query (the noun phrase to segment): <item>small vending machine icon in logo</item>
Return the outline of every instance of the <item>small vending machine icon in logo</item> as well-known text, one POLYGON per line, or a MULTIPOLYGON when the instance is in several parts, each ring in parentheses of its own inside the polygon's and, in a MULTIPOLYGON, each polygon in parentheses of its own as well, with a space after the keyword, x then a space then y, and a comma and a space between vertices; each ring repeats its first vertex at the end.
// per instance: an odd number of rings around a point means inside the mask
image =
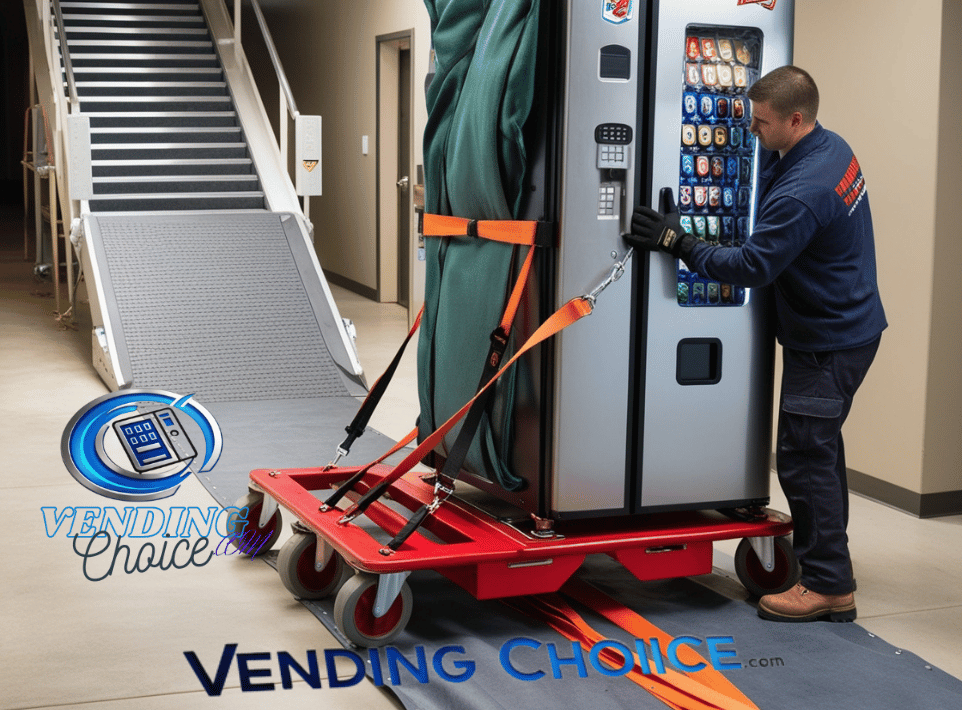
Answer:
POLYGON ((146 501, 160 499, 174 494, 184 480, 192 473, 210 471, 220 458, 222 439, 219 427, 209 412, 192 398, 158 390, 126 390, 106 395, 86 405, 68 423, 62 439, 62 454, 67 469, 76 480, 87 488, 103 496, 126 501, 146 501))
POLYGON ((603 0, 602 5, 602 16, 604 20, 614 24, 621 24, 632 20, 634 0, 603 0))
POLYGON ((143 474, 174 463, 190 461, 196 456, 196 452, 172 408, 167 407, 162 409, 115 421, 112 425, 136 472, 143 474))

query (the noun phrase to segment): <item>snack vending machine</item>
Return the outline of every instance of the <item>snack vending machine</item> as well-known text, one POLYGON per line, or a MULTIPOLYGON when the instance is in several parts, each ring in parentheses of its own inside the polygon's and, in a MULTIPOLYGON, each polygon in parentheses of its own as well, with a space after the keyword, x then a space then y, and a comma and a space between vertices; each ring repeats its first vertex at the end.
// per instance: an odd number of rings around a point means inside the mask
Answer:
MULTIPOLYGON (((501 496, 535 514, 557 519, 640 514, 666 510, 731 508, 768 502, 774 345, 765 291, 712 281, 663 253, 637 253, 627 262, 624 276, 599 295, 594 313, 559 335, 552 350, 536 364, 541 376, 521 398, 515 464, 527 490, 501 496)), ((572 0, 542 4, 542 21, 555 23, 544 43, 564 70, 546 135, 535 171, 531 219, 556 195, 555 207, 540 213, 556 216, 561 231, 554 259, 541 263, 537 299, 557 305, 590 291, 624 259, 632 209, 637 203, 658 207, 661 188, 672 188, 684 224, 700 239, 723 245, 738 245, 752 232, 758 146, 749 129, 751 105, 745 94, 754 79, 792 60, 793 0, 761 3, 741 0, 572 0)))
MULTIPOLYGON (((639 447, 632 462, 635 484, 633 504, 642 509, 690 504, 718 508, 769 498, 774 339, 766 293, 713 282, 699 274, 688 272, 683 263, 653 253, 643 269, 636 264, 636 300, 633 321, 643 323, 632 356, 637 406, 633 436, 639 447)), ((655 84, 650 96, 648 157, 638 168, 649 177, 638 197, 656 206, 661 187, 674 187, 682 216, 697 237, 725 245, 737 245, 750 235, 756 196, 757 144, 749 129, 751 105, 745 94, 754 79, 792 60, 793 2, 782 0, 772 7, 721 2, 660 4, 657 12, 655 84)))

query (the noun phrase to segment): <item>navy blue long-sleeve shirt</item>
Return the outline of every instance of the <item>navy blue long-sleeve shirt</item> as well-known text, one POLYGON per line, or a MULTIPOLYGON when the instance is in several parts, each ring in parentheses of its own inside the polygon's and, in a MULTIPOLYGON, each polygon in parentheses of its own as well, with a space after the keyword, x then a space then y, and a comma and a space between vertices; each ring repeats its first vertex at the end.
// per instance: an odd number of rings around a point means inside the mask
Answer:
POLYGON ((762 149, 758 186, 759 200, 753 232, 741 247, 723 247, 697 242, 687 262, 691 269, 720 282, 755 288, 773 283, 777 318, 776 335, 782 345, 800 350, 818 352, 859 347, 873 341, 887 325, 878 289, 873 227, 864 179, 853 152, 841 137, 817 124, 814 130, 803 138, 783 157, 762 149))

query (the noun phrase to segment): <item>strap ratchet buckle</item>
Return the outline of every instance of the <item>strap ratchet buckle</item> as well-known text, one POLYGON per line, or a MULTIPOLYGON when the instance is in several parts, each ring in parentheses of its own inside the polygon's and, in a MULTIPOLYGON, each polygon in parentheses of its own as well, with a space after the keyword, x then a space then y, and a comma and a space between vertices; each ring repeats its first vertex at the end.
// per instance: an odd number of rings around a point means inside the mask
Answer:
POLYGON ((334 467, 341 459, 349 453, 343 446, 339 445, 336 450, 334 458, 321 470, 327 472, 334 467))
POLYGON ((432 501, 427 507, 429 514, 433 514, 447 498, 454 493, 455 488, 454 481, 445 477, 438 473, 436 479, 434 489, 434 496, 432 501))

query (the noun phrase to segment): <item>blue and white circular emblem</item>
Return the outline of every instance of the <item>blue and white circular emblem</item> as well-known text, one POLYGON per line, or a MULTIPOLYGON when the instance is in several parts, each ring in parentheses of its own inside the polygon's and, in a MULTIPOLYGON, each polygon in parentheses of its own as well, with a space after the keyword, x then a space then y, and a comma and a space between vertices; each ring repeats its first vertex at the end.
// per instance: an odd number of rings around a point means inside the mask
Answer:
POLYGON ((85 487, 103 496, 124 501, 150 501, 172 496, 189 474, 211 470, 220 457, 223 443, 220 429, 212 415, 189 395, 183 396, 160 390, 123 390, 105 395, 91 402, 74 415, 65 429, 61 444, 63 460, 70 474, 85 487))

